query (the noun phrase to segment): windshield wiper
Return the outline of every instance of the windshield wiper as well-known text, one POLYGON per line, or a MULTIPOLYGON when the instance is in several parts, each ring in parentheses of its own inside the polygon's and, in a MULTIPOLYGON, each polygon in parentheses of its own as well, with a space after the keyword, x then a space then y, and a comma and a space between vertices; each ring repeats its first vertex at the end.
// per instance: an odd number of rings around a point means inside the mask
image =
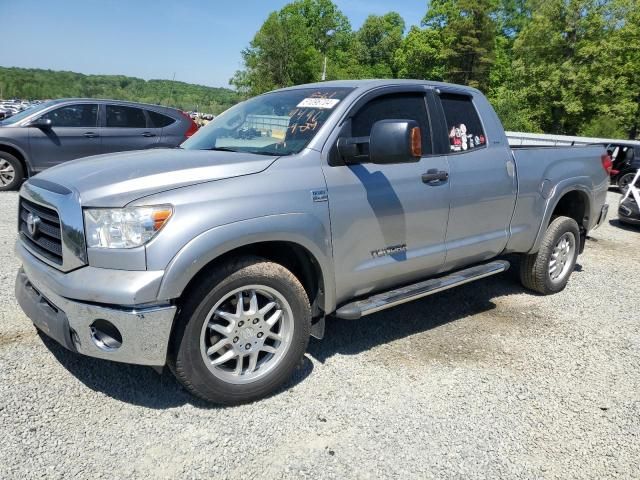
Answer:
POLYGON ((238 153, 240 151, 232 149, 228 147, 213 147, 209 150, 215 151, 219 151, 230 152, 238 153))
POLYGON ((235 150, 228 147, 214 147, 209 150, 215 151, 219 151, 239 153, 247 153, 259 155, 274 156, 287 156, 292 154, 292 152, 267 151, 259 150, 235 150))
POLYGON ((278 151, 252 150, 248 150, 247 153, 258 154, 256 155, 277 156, 287 156, 292 155, 293 152, 278 151))

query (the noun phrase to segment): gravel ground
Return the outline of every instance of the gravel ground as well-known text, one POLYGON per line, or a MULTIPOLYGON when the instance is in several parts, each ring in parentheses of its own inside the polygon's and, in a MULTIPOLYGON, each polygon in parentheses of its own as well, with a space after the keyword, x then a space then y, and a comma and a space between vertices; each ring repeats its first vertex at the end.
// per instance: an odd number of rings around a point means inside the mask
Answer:
POLYGON ((304 364, 287 387, 265 401, 234 408, 213 408, 189 396, 168 373, 160 376, 151 369, 79 357, 39 338, 13 298, 13 283, 18 264, 13 254, 17 194, 0 194, 0 434, 0 478, 212 478, 468 478, 639 478, 640 466, 640 336, 637 309, 640 286, 640 231, 621 227, 615 219, 619 194, 609 193, 612 220, 594 233, 566 291, 550 297, 534 296, 520 288, 515 271, 353 322, 330 320, 325 341, 312 341, 304 364))

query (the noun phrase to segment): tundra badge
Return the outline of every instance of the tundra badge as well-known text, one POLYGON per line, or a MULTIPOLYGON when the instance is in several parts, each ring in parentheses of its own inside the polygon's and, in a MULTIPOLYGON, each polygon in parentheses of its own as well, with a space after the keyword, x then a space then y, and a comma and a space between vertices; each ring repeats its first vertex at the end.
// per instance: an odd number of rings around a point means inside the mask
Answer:
POLYGON ((371 251, 372 257, 377 258, 384 256, 392 255, 404 252, 408 249, 406 244, 399 244, 380 249, 371 251))

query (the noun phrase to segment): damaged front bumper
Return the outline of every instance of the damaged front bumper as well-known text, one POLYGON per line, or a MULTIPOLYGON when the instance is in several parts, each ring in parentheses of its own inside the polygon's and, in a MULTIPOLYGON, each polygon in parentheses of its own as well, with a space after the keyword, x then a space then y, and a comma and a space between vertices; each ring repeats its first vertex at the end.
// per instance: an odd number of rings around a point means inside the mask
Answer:
MULTIPOLYGON (((58 294, 48 284, 47 273, 39 270, 50 268, 25 251, 18 251, 24 265, 19 271, 16 279, 15 292, 18 303, 37 328, 69 350, 93 357, 127 363, 154 366, 165 365, 171 331, 177 307, 171 304, 131 307, 99 304, 71 299, 58 294)), ((112 282, 118 284, 118 274, 130 276, 131 272, 110 270, 112 282)))

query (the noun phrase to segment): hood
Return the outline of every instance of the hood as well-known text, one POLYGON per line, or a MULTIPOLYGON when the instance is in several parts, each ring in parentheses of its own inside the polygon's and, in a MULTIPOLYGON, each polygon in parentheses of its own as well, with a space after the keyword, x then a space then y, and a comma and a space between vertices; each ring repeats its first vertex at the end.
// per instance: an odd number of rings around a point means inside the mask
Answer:
POLYGON ((153 149, 148 150, 99 155, 64 163, 38 174, 35 178, 58 184, 77 191, 84 206, 111 207, 121 207, 141 197, 185 186, 251 174, 258 173, 269 167, 278 157, 255 155, 257 154, 212 151, 173 149, 153 149))

